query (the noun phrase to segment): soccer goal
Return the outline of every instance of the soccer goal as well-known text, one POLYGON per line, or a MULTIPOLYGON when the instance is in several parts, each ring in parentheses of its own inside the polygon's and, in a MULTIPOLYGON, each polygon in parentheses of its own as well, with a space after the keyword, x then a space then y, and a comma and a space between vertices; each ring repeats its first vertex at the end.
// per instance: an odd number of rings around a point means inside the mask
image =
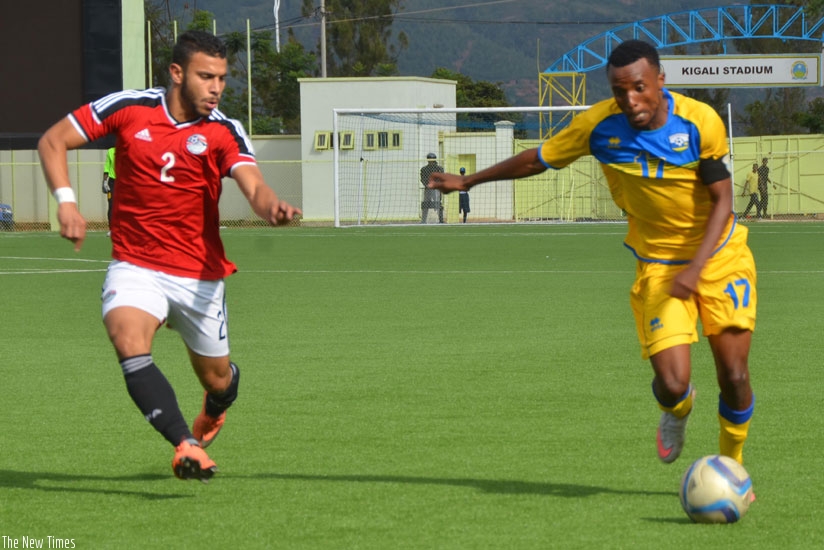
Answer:
MULTIPOLYGON (((574 113, 587 107, 568 107, 450 108, 418 109, 337 109, 333 110, 335 226, 463 222, 463 214, 459 214, 459 195, 455 193, 443 196, 427 193, 422 182, 435 163, 446 172, 471 174, 541 143, 541 138, 565 125, 574 113)), ((469 212, 465 221, 472 223, 493 223, 622 220, 622 214, 612 201, 601 170, 594 158, 586 156, 563 170, 548 170, 538 176, 512 181, 492 182, 473 188, 469 194, 469 212)))

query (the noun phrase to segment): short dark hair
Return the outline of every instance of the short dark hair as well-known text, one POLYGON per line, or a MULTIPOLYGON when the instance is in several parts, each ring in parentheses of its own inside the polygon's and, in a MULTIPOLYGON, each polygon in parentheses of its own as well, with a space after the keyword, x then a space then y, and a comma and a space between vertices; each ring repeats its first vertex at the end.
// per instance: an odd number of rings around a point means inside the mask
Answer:
POLYGON ((191 30, 183 33, 179 36, 172 52, 172 62, 185 68, 193 55, 199 52, 214 57, 227 58, 227 49, 224 43, 218 37, 203 31, 191 30))
POLYGON ((627 40, 618 45, 612 52, 608 59, 607 70, 610 67, 623 67, 633 63, 641 59, 647 59, 650 65, 661 71, 660 59, 657 49, 652 45, 644 41, 638 40, 627 40))

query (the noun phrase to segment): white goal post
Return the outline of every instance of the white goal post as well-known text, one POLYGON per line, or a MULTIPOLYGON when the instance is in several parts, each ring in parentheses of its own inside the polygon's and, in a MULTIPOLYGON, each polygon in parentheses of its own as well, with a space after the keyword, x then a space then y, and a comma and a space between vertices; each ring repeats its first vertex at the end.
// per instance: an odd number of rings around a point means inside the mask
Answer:
MULTIPOLYGON (((447 172, 458 173, 461 168, 470 174, 538 145, 542 137, 566 124, 575 112, 585 110, 586 106, 552 107, 385 109, 333 109, 333 133, 331 139, 334 156, 334 226, 464 222, 457 192, 440 198, 443 214, 429 196, 425 197, 420 168, 428 164, 427 155, 435 154, 435 162, 447 172)), ((491 182, 474 188, 469 194, 470 204, 467 223, 494 223, 572 221, 618 221, 624 218, 612 201, 602 171, 593 157, 584 157, 563 170, 549 170, 537 176, 514 181, 491 182)))

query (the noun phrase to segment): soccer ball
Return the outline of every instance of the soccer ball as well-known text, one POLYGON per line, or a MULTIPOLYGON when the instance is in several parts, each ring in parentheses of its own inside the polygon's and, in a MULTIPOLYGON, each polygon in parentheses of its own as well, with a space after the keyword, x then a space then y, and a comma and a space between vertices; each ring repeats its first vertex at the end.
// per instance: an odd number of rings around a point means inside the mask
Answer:
POLYGON ((683 476, 679 493, 681 505, 686 513, 695 523, 733 523, 741 519, 746 513, 753 498, 752 483, 749 475, 742 465, 730 457, 719 455, 709 455, 696 460, 687 470, 683 476))

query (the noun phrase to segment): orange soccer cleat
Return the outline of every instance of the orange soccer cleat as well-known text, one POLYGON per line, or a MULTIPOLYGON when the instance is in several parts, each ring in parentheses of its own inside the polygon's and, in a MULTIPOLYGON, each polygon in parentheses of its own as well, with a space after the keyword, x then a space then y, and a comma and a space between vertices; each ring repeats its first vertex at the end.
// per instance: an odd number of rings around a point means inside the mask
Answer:
POLYGON ((206 412, 206 401, 208 394, 204 392, 204 399, 201 411, 194 421, 192 431, 194 436, 199 442, 201 447, 205 449, 214 441, 221 429, 225 421, 226 413, 225 411, 217 418, 209 416, 206 412))
POLYGON ((194 479, 198 479, 205 483, 208 482, 217 470, 215 462, 211 460, 202 448, 189 440, 183 440, 175 449, 175 454, 172 465, 175 476, 182 480, 194 479))

